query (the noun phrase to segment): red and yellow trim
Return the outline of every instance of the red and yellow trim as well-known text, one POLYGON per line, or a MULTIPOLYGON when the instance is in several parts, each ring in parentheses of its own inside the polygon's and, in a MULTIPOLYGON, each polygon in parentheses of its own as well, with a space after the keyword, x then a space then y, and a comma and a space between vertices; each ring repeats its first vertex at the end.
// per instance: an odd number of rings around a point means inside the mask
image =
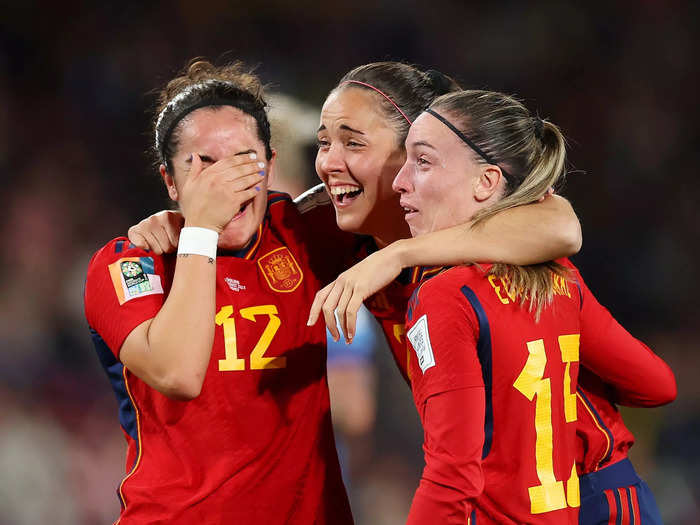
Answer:
POLYGON ((261 242, 262 238, 263 222, 258 227, 258 229, 255 242, 252 244, 246 252, 243 258, 247 260, 251 260, 254 256, 255 253, 261 242))
POLYGON ((601 467, 603 462, 609 455, 611 448, 611 442, 609 434, 599 423, 597 418, 589 406, 587 402, 583 398, 577 390, 576 395, 579 400, 580 400, 580 404, 584 407, 591 419, 595 425, 605 438, 606 442, 606 447, 603 453, 600 458, 596 463, 596 466, 594 471, 598 471, 601 467))
MULTIPOLYGON (((123 510, 122 512, 126 511, 127 507, 126 499, 123 493, 123 487, 125 483, 136 471, 139 467, 142 455, 142 444, 140 418, 140 414, 136 403, 131 392, 127 378, 127 368, 123 366, 122 373, 126 390, 126 391, 133 406, 136 417, 137 429, 137 445, 138 449, 136 461, 128 474, 124 477, 119 486, 118 493, 123 510)), ((121 519, 118 519, 114 525, 118 525, 121 519)))

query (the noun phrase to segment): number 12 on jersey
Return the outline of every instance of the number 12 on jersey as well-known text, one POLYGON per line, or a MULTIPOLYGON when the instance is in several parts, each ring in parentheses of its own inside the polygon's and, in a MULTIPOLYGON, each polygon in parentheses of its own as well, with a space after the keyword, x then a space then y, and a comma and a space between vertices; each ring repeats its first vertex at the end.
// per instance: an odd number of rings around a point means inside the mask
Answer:
MULTIPOLYGON (((276 305, 262 305, 244 308, 239 311, 241 317, 249 321, 256 322, 256 316, 267 316, 267 324, 261 336, 250 354, 250 370, 256 370, 282 368, 286 367, 286 356, 272 357, 264 357, 265 352, 269 347, 281 324, 276 305)), ((242 371, 246 369, 244 359, 238 357, 236 326, 233 316, 233 308, 230 304, 222 307, 216 315, 215 320, 216 324, 223 326, 224 337, 225 359, 219 359, 219 371, 242 371)))
MULTIPOLYGON (((536 470, 540 484, 528 488, 532 514, 538 514, 561 509, 567 507, 580 507, 579 483, 574 462, 564 491, 564 482, 556 479, 554 472, 551 379, 543 377, 547 360, 543 339, 527 342, 529 355, 524 367, 513 385, 521 393, 530 401, 535 400, 535 425, 536 437, 535 454, 536 470)), ((561 335, 558 340, 561 353, 562 362, 566 364, 563 377, 564 413, 566 423, 576 421, 576 393, 572 392, 570 371, 571 363, 579 361, 579 334, 561 335)))

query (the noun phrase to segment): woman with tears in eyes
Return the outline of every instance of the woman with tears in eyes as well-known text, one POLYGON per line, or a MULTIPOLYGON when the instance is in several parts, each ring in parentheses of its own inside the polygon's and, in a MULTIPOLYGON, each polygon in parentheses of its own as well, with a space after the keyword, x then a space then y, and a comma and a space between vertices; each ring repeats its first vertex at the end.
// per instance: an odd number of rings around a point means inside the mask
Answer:
POLYGON ((202 60, 193 62, 161 91, 154 131, 159 170, 170 198, 178 203, 184 222, 177 255, 157 254, 135 246, 124 237, 112 240, 96 253, 89 266, 85 292, 85 310, 98 355, 119 401, 119 420, 127 442, 126 476, 118 488, 122 511, 117 523, 223 524, 296 525, 349 524, 353 521, 340 472, 330 417, 323 326, 306 327, 308 311, 319 284, 306 247, 312 242, 302 217, 288 195, 267 190, 275 171, 275 154, 270 145, 270 131, 261 82, 238 63, 217 67, 202 60))
MULTIPOLYGON (((671 402, 676 396, 676 383, 671 369, 647 347, 628 333, 594 297, 575 268, 566 258, 538 265, 520 266, 486 262, 476 265, 451 265, 425 272, 406 309, 406 333, 410 355, 408 368, 414 400, 424 428, 425 467, 407 522, 412 525, 429 524, 579 523, 585 525, 615 523, 662 523, 649 487, 637 475, 626 454, 634 441, 615 404, 650 408, 671 402)), ((519 101, 500 93, 472 90, 442 95, 413 122, 406 140, 407 160, 393 182, 413 237, 421 239, 469 220, 476 225, 511 207, 538 199, 565 174, 565 141, 557 126, 532 115, 519 101)), ((356 300, 354 283, 371 282, 373 272, 394 257, 391 244, 350 269, 320 295, 350 294, 349 302, 356 300)))

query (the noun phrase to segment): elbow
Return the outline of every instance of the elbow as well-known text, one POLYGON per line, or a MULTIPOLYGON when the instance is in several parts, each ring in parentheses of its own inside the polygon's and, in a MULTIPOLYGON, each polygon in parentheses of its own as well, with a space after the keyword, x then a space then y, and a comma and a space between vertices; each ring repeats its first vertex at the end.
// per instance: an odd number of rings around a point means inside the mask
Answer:
POLYGON ((557 218, 554 222, 555 226, 555 235, 558 236, 557 240, 564 257, 573 255, 579 252, 582 246, 582 234, 581 225, 570 203, 562 197, 556 195, 550 199, 550 206, 554 206, 557 218))
POLYGON ((656 387, 655 395, 651 398, 653 403, 649 406, 662 406, 673 402, 677 396, 677 384, 673 372, 669 366, 663 363, 665 369, 663 375, 653 382, 656 387))
POLYGON ((565 250, 568 257, 579 252, 582 246, 582 232, 580 224, 575 215, 566 227, 562 229, 560 241, 564 250, 565 250))
POLYGON ((677 395, 677 384, 674 376, 671 370, 669 368, 667 380, 665 384, 665 388, 660 391, 658 398, 659 402, 657 406, 660 406, 668 404, 672 402, 676 399, 677 395))
POLYGON ((201 393, 203 382, 203 375, 201 378, 196 375, 183 373, 172 374, 168 377, 163 377, 154 388, 170 399, 178 401, 190 401, 196 399, 201 393))

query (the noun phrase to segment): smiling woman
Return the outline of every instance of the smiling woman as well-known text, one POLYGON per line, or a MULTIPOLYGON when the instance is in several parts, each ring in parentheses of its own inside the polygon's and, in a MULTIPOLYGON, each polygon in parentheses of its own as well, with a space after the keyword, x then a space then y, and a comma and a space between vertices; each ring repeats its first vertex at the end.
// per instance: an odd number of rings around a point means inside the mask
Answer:
POLYGON ((170 197, 179 204, 184 221, 177 255, 160 255, 136 247, 123 237, 111 241, 92 258, 86 283, 85 308, 98 354, 120 403, 120 422, 127 440, 127 474, 119 488, 121 524, 161 522, 189 525, 203 520, 209 523, 321 524, 352 524, 352 519, 333 441, 325 367, 325 335, 322 327, 306 328, 303 321, 319 286, 307 254, 302 219, 288 195, 266 190, 274 169, 275 152, 270 148, 270 130, 260 81, 237 64, 220 67, 196 61, 163 89, 155 129, 155 148, 162 177, 170 197))

